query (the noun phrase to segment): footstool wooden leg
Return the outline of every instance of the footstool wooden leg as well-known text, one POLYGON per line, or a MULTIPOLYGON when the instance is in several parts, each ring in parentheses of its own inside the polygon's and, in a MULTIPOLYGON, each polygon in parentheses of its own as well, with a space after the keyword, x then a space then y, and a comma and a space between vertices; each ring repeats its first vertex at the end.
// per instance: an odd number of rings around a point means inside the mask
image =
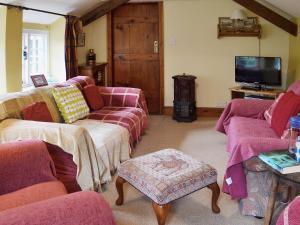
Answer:
POLYGON ((116 205, 122 205, 124 201, 124 195, 123 188, 123 184, 126 183, 126 180, 119 176, 118 176, 116 180, 116 188, 119 196, 117 200, 116 201, 116 205))
POLYGON ((215 213, 220 213, 220 209, 217 204, 218 199, 220 194, 220 189, 217 183, 218 182, 211 184, 207 186, 212 192, 212 211, 215 213))
POLYGON ((163 205, 159 205, 154 202, 152 202, 152 205, 157 218, 158 224, 159 225, 165 225, 166 218, 169 211, 171 207, 171 204, 170 203, 163 205))

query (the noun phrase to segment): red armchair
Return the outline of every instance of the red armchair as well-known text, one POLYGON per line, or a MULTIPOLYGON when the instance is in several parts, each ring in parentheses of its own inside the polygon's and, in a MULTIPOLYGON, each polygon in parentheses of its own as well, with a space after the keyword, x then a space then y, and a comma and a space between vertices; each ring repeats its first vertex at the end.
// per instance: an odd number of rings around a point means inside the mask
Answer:
POLYGON ((62 182, 57 180, 54 164, 49 154, 45 143, 38 141, 19 141, 0 145, 0 225, 21 225, 25 224, 54 225, 74 225, 78 224, 101 225, 111 225, 115 224, 111 209, 103 198, 97 192, 79 192, 68 194, 66 189, 62 182))

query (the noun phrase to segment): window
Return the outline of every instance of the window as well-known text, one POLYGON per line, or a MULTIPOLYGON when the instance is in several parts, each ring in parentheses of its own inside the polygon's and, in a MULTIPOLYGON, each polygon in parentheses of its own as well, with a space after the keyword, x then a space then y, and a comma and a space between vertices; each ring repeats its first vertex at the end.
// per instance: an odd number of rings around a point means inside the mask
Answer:
POLYGON ((44 74, 48 81, 49 79, 49 62, 48 60, 49 56, 48 45, 49 47, 48 38, 48 31, 38 30, 31 30, 23 29, 22 44, 23 51, 22 60, 22 77, 23 87, 29 86, 33 85, 30 76, 33 75, 44 74))

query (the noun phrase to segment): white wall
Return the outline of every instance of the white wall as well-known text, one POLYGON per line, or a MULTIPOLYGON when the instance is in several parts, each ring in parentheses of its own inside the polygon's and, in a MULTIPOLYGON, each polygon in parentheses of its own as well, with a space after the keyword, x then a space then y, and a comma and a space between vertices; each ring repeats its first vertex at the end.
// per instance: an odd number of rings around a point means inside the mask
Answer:
POLYGON ((6 33, 6 7, 0 6, 0 94, 2 94, 6 93, 6 72, 5 55, 5 45, 6 37, 5 39, 6 33))
POLYGON ((96 61, 99 62, 106 62, 107 60, 107 37, 106 33, 107 29, 106 22, 107 24, 107 20, 106 16, 104 16, 99 19, 84 27, 83 26, 84 32, 85 34, 86 32, 86 39, 85 46, 83 47, 79 47, 77 48, 78 58, 78 63, 81 64, 86 62, 86 56, 88 52, 89 49, 94 49, 94 50, 96 54, 96 61))
POLYGON ((49 59, 50 67, 49 65, 50 70, 49 71, 51 76, 55 78, 59 81, 65 81, 66 79, 65 57, 65 24, 66 22, 64 17, 61 17, 49 26, 49 55, 50 61, 49 59))
MULTIPOLYGON (((197 76, 197 95, 197 107, 220 107, 230 100, 230 91, 227 89, 237 84, 234 81, 234 57, 237 55, 259 55, 259 39, 252 37, 232 37, 217 39, 217 31, 218 17, 223 17, 230 16, 235 9, 242 8, 231 0, 201 0, 197 1, 189 0, 173 0, 164 2, 165 26, 165 106, 172 106, 173 96, 173 85, 172 76, 183 72, 197 76), (176 44, 171 44, 172 40, 176 40, 176 44)), ((259 18, 263 31, 263 35, 261 39, 261 56, 278 56, 282 57, 283 71, 284 77, 286 77, 289 51, 289 35, 285 32, 261 18, 259 18)), ((249 11, 246 15, 252 15, 249 11)))
MULTIPOLYGON (((253 55, 255 56, 259 54, 259 39, 252 37, 232 37, 217 39, 217 31, 218 17, 230 17, 234 10, 242 8, 240 5, 230 0, 166 0, 164 3, 164 25, 165 47, 165 85, 164 89, 165 93, 165 106, 173 106, 173 81, 171 77, 174 75, 185 73, 197 76, 196 82, 197 86, 197 107, 223 107, 230 99, 230 87, 237 85, 234 81, 234 56, 239 55, 253 55), (172 44, 172 40, 176 40, 176 45, 172 44)), ((287 69, 289 54, 289 34, 272 24, 261 18, 259 18, 263 34, 260 41, 261 45, 261 56, 282 56, 283 76, 284 84, 286 80, 287 69)), ((94 48, 97 54, 97 59, 106 61, 107 50, 106 37, 107 39, 106 24, 106 17, 102 17, 84 28, 86 35, 86 48, 78 48, 79 62, 85 62, 86 53, 89 48, 94 48)), ((250 12, 245 10, 248 16, 254 16, 250 12)))

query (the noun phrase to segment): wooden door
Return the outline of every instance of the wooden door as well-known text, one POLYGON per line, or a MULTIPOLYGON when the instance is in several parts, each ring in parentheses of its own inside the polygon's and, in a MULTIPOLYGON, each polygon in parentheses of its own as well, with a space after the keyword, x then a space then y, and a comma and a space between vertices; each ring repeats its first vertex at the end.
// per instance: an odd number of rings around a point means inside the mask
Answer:
POLYGON ((112 45, 113 61, 112 70, 113 86, 125 86, 143 89, 150 113, 160 113, 160 76, 159 21, 159 9, 157 3, 143 3, 141 4, 127 4, 120 7, 113 11, 112 16, 112 34, 113 40, 112 45))

